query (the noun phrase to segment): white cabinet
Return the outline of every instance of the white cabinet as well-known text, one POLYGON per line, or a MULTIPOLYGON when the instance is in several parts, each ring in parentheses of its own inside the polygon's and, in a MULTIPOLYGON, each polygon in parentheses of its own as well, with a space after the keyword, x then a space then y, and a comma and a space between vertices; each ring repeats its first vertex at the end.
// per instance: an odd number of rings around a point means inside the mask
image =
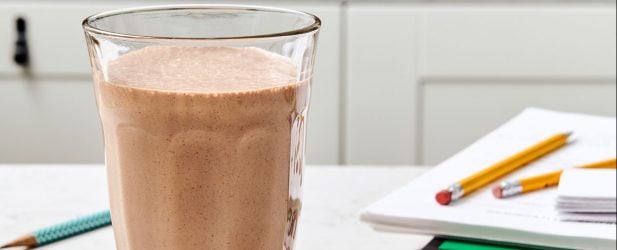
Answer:
POLYGON ((416 111, 418 102, 416 88, 417 76, 416 61, 419 55, 416 48, 418 39, 417 18, 408 6, 358 5, 352 4, 348 11, 347 50, 347 86, 346 105, 347 115, 345 143, 345 162, 351 164, 409 164, 415 162, 417 149, 417 116, 416 111))
MULTIPOLYGON (((82 18, 100 11, 132 6, 151 4, 147 2, 136 3, 108 2, 104 1, 89 3, 70 1, 63 2, 33 1, 13 1, 0 3, 0 30, 2 34, 0 41, 0 106, 0 162, 29 162, 72 163, 103 162, 102 136, 96 111, 90 77, 89 63, 81 23, 82 18), (21 68, 13 63, 12 59, 16 37, 15 21, 18 16, 25 18, 28 30, 27 34, 31 56, 30 76, 26 76, 21 68)), ((323 19, 324 25, 320 37, 308 127, 307 156, 309 163, 333 164, 339 161, 339 83, 340 9, 338 3, 290 4, 283 6, 315 13, 323 19)), ((275 3, 262 2, 258 4, 281 6, 280 2, 275 3)), ((157 4, 166 4, 157 0, 157 4)))
POLYGON ((346 161, 356 164, 410 164, 415 163, 434 164, 448 157, 528 106, 537 106, 567 111, 574 111, 615 116, 615 36, 615 4, 499 4, 484 5, 447 5, 427 4, 384 6, 365 4, 352 4, 349 10, 347 83, 350 127, 346 136, 346 161))
POLYGON ((423 16, 420 30, 423 35, 420 46, 423 61, 419 62, 419 87, 422 91, 421 114, 418 118, 422 128, 420 145, 421 153, 418 160, 431 164, 443 160, 498 126, 527 106, 537 106, 559 110, 616 116, 615 73, 616 53, 615 6, 550 6, 520 7, 445 8, 438 10, 429 10, 423 16))
POLYGON ((616 63, 615 58, 615 5, 545 4, 529 5, 501 5, 472 7, 468 6, 431 8, 415 11, 421 20, 419 28, 422 37, 419 41, 419 49, 422 54, 418 65, 421 70, 420 74, 422 78, 471 78, 494 79, 499 78, 508 80, 523 79, 569 79, 609 79, 614 80, 616 63))
MULTIPOLYGON (((616 54, 615 3, 500 2, 494 3, 411 1, 416 3, 349 2, 261 1, 252 4, 280 6, 312 12, 323 19, 314 79, 307 144, 307 160, 313 164, 434 164, 454 153, 528 106, 533 106, 614 116, 616 112, 615 81, 616 54)), ((71 1, 3 1, 0 5, 0 32, 9 36, 0 36, 0 127, 0 162, 102 162, 102 141, 92 93, 87 55, 80 24, 82 18, 99 11, 147 4, 151 2, 91 1, 87 3, 71 1), (26 17, 32 58, 31 76, 25 77, 21 69, 12 62, 13 44, 15 40, 14 23, 17 16, 26 17)), ((188 3, 202 3, 215 2, 184 0, 188 3)))
POLYGON ((49 163, 72 162, 103 162, 103 148, 99 126, 98 116, 96 112, 93 89, 88 79, 52 78, 45 80, 27 80, 5 79, 0 80, 0 113, 3 118, 0 122, 0 142, 0 161, 5 162, 49 163))
POLYGON ((44 80, 50 76, 74 77, 79 76, 85 79, 90 73, 90 69, 87 51, 81 24, 83 18, 96 12, 105 10, 110 7, 99 4, 72 4, 45 2, 23 1, 24 3, 16 2, 0 3, 0 29, 3 34, 0 44, 0 75, 6 76, 22 77, 22 69, 13 62, 14 44, 17 38, 17 34, 15 30, 15 22, 18 17, 24 18, 26 22, 28 47, 30 52, 30 73, 37 77, 37 80, 44 80))
POLYGON ((79 20, 94 7, 53 5, 51 3, 43 4, 9 2, 0 4, 0 30, 3 35, 0 40, 0 124, 0 162, 48 163, 103 162, 101 132, 95 107, 94 96, 90 80, 86 48, 79 20), (18 17, 23 17, 26 21, 28 47, 30 52, 30 67, 27 72, 13 62, 14 44, 17 38, 15 24, 18 17))

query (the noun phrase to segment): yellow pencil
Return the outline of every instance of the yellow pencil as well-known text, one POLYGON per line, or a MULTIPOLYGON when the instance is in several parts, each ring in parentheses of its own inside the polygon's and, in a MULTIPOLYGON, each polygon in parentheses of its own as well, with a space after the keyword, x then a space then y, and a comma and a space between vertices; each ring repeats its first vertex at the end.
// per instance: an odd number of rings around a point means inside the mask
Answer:
MULTIPOLYGON (((550 187, 557 186, 559 183, 561 175, 564 170, 556 171, 540 175, 513 181, 506 181, 501 183, 500 185, 493 188, 493 195, 497 198, 506 198, 550 187)), ((617 159, 614 158, 609 160, 578 166, 578 168, 617 168, 617 159)))
POLYGON ((509 173, 518 169, 558 149, 567 144, 571 133, 560 133, 549 138, 525 150, 491 166, 479 172, 449 186, 448 188, 437 193, 435 197, 436 201, 442 205, 447 205, 477 190, 502 177, 509 173))

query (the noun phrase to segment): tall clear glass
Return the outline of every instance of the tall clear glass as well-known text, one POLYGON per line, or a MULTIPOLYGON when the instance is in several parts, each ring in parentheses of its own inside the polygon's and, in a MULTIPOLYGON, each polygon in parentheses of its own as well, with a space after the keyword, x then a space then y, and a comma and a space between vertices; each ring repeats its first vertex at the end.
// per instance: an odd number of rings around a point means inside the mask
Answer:
POLYGON ((302 203, 301 192, 305 131, 316 42, 321 23, 316 16, 296 11, 264 7, 223 5, 192 5, 188 6, 160 6, 118 10, 87 17, 83 22, 91 62, 96 98, 104 136, 113 228, 118 249, 293 249, 297 223, 302 203))

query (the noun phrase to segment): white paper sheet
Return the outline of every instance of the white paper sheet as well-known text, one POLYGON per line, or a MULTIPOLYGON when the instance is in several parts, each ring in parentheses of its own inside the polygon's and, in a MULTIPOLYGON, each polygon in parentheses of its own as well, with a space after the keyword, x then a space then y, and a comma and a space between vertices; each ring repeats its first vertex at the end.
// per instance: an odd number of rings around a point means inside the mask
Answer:
POLYGON ((613 201, 617 199, 617 190, 615 189, 617 182, 616 170, 612 169, 571 169, 564 172, 561 177, 558 192, 559 197, 565 198, 582 199, 612 200, 613 201))
POLYGON ((617 221, 616 215, 617 211, 617 178, 615 169, 572 169, 566 171, 562 174, 558 191, 558 197, 556 206, 560 213, 560 219, 566 221, 613 223, 617 221))
POLYGON ((506 124, 432 170, 367 208, 362 214, 362 220, 374 225, 376 229, 385 228, 394 231, 421 233, 436 235, 447 235, 488 240, 504 241, 556 247, 584 249, 615 249, 616 225, 564 222, 560 221, 554 206, 557 193, 557 189, 550 189, 511 198, 498 200, 493 197, 490 191, 491 186, 485 188, 448 206, 439 206, 434 199, 434 194, 453 183, 557 133, 568 131, 574 132, 578 141, 522 169, 511 174, 505 178, 511 180, 615 157, 616 153, 616 123, 614 118, 562 113, 532 108, 526 110, 506 124))

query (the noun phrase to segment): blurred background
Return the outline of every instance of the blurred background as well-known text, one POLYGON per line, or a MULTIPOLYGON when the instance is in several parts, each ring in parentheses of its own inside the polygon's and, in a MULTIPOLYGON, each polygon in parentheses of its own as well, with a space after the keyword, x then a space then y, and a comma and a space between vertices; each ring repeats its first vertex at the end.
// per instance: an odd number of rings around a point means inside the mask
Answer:
POLYGON ((133 6, 177 3, 233 3, 278 6, 310 12, 320 16, 324 24, 319 44, 309 122, 307 157, 309 164, 397 165, 434 164, 445 159, 527 107, 534 106, 566 111, 616 116, 616 1, 543 0, 533 1, 507 0, 492 1, 362 0, 198 1, 180 1, 60 0, 54 1, 36 0, 4 1, 0 2, 0 163, 103 163, 102 135, 95 104, 86 47, 80 21, 85 17, 101 11, 133 6))

